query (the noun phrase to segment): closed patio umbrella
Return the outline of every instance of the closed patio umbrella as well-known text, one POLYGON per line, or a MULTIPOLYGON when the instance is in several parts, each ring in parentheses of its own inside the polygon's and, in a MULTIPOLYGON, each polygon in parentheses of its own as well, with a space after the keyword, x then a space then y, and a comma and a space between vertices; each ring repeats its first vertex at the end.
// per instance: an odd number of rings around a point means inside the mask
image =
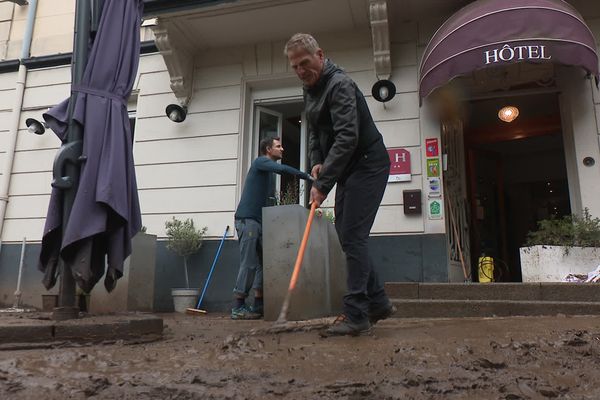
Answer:
POLYGON ((132 134, 129 123, 127 106, 138 68, 140 48, 140 27, 143 5, 143 0, 104 0, 99 26, 91 45, 88 61, 81 81, 71 86, 71 97, 49 110, 43 116, 49 126, 63 142, 64 150, 70 121, 69 102, 73 101, 72 116, 73 122, 82 126, 84 143, 78 148, 59 152, 55 162, 53 187, 42 242, 39 269, 45 273, 43 284, 49 289, 55 285, 59 271, 58 262, 60 256, 83 291, 90 291, 105 273, 106 261, 108 266, 104 283, 107 290, 111 291, 123 273, 123 262, 131 252, 131 239, 142 227, 132 151, 132 134), (66 159, 73 153, 81 163, 79 183, 65 227, 63 214, 64 187, 68 186, 68 178, 62 177, 60 164, 61 152, 66 159), (82 157, 77 157, 80 150, 82 157))

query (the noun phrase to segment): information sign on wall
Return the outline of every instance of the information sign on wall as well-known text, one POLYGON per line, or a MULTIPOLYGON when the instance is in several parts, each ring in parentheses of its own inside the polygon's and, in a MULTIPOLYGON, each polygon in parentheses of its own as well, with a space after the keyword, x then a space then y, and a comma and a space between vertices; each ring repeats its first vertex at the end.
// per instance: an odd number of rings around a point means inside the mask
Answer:
POLYGON ((390 174, 387 182, 402 182, 411 181, 411 168, 410 153, 408 150, 401 148, 390 148, 392 149, 387 149, 391 164, 390 169, 390 174))

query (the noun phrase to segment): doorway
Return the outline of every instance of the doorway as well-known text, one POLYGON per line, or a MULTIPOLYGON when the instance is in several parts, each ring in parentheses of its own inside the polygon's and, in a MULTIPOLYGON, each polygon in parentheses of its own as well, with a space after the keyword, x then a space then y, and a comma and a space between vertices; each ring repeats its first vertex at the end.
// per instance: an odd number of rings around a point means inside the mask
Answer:
POLYGON ((492 257, 494 261, 494 281, 521 282, 521 275, 519 249, 525 244, 528 232, 536 229, 538 221, 552 216, 561 217, 571 213, 563 138, 558 97, 556 93, 473 100, 466 104, 467 114, 464 135, 467 193, 467 200, 469 211, 470 261, 472 276, 477 281, 479 257, 492 257), (519 111, 519 117, 511 122, 501 121, 498 116, 499 110, 508 105, 516 107, 519 111))
MULTIPOLYGON (((281 163, 306 172, 308 167, 307 150, 307 143, 308 139, 305 127, 303 114, 304 106, 302 102, 261 102, 255 104, 253 144, 253 157, 257 157, 259 153, 259 144, 262 139, 268 137, 280 137, 284 151, 281 163)), ((308 199, 305 181, 287 174, 281 175, 276 174, 272 186, 271 205, 292 204, 298 204, 307 205, 308 199)))

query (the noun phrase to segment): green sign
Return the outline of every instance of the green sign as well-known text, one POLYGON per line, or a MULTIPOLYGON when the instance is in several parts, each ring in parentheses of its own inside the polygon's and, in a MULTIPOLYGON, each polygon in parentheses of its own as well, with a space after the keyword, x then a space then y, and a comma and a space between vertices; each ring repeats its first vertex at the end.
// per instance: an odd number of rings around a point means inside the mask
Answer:
POLYGON ((428 204, 429 214, 429 218, 432 219, 441 219, 442 217, 442 205, 441 200, 429 200, 428 204))

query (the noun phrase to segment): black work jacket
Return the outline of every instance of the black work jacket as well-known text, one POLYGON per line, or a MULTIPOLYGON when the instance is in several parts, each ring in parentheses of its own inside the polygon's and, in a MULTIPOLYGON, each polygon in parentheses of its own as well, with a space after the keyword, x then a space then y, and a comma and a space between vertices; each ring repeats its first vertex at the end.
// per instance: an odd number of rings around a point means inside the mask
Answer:
POLYGON ((318 164, 322 164, 321 172, 313 185, 326 195, 337 182, 343 183, 351 173, 363 163, 359 163, 360 158, 369 153, 369 164, 376 163, 384 164, 389 162, 389 157, 385 148, 382 137, 375 125, 364 97, 353 80, 342 70, 330 61, 326 60, 322 74, 316 84, 310 88, 304 87, 304 101, 309 133, 309 153, 311 168, 318 164))

